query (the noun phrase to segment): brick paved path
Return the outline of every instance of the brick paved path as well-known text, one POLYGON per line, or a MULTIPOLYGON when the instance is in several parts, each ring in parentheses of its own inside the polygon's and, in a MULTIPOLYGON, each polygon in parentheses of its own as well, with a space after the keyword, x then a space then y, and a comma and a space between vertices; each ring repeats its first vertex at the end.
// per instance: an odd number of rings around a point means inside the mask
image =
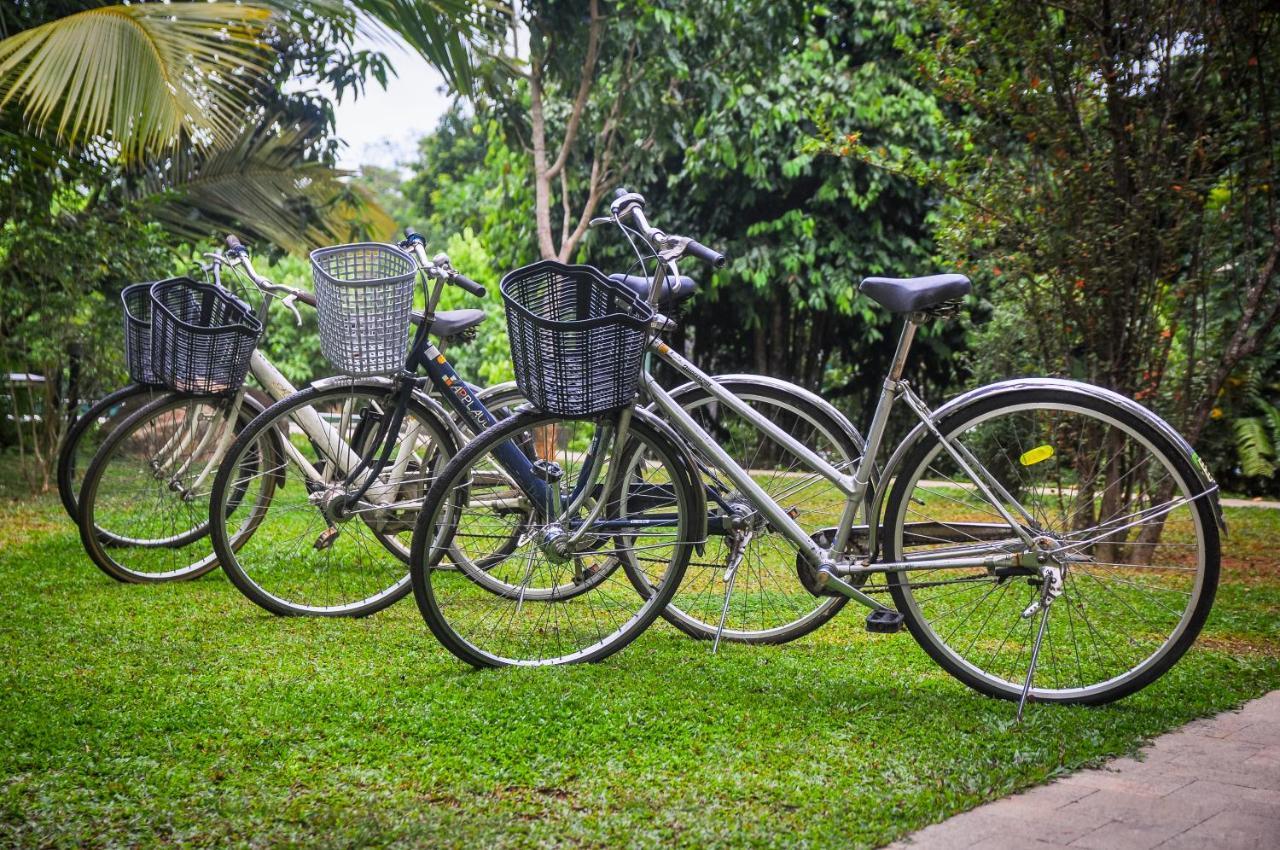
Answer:
POLYGON ((1121 757, 1096 770, 1087 770, 1009 798, 990 803, 927 828, 892 846, 890 850, 950 850, 967 847, 976 850, 1050 850, 1054 848, 1090 848, 1094 850, 1189 850, 1199 848, 1218 850, 1269 850, 1280 847, 1280 690, 1246 704, 1242 710, 1195 722, 1156 739, 1144 752, 1142 761, 1121 757))

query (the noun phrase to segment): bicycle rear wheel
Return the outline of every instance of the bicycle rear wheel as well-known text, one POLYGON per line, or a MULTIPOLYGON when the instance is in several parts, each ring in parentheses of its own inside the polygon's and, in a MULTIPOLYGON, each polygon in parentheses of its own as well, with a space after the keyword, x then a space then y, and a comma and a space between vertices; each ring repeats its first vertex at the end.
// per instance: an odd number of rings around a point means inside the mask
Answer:
POLYGON ((242 431, 214 485, 211 504, 213 546, 229 578, 248 599, 276 615, 365 616, 389 606, 409 593, 407 563, 413 527, 426 489, 452 455, 455 444, 448 427, 430 407, 411 397, 389 463, 359 502, 349 502, 365 479, 344 486, 345 474, 363 458, 380 455, 385 441, 378 439, 394 414, 396 394, 387 382, 365 381, 306 388, 273 405, 242 431), (271 466, 248 466, 244 459, 269 452, 278 460, 271 466), (318 427, 328 442, 313 439, 318 427), (272 489, 273 498, 257 495, 272 489))
POLYGON ((701 502, 683 451, 636 410, 621 452, 612 440, 597 441, 618 423, 618 412, 586 420, 569 420, 530 410, 490 427, 456 456, 430 490, 414 534, 410 570, 418 606, 434 635, 455 655, 476 667, 549 665, 600 660, 630 643, 659 615, 679 585, 694 543, 690 536, 701 502), (550 507, 546 498, 531 498, 529 487, 517 484, 511 468, 533 445, 542 461, 556 464, 545 473, 546 489, 558 491, 562 511, 550 507), (614 459, 625 459, 634 474, 616 474, 613 489, 604 491, 614 459), (576 492, 584 496, 579 508, 568 513, 576 492), (573 543, 568 539, 585 524, 585 534, 573 543), (444 563, 450 552, 460 553, 455 565, 444 563), (636 584, 656 589, 648 595, 637 593, 636 584))
MULTIPOLYGON (((78 500, 82 544, 95 564, 110 576, 124 582, 150 583, 192 579, 216 567, 216 557, 205 540, 208 533, 208 498, 217 469, 235 433, 257 414, 259 406, 246 396, 238 404, 234 396, 194 397, 169 393, 136 412, 111 433, 87 470, 78 500)), ((256 467, 263 461, 259 456, 245 456, 240 462, 256 467)))
POLYGON ((885 513, 885 558, 889 561, 939 559, 940 568, 889 574, 890 591, 917 642, 948 672, 983 693, 1013 700, 1021 695, 1042 617, 1046 617, 1030 700, 1094 705, 1118 699, 1151 683, 1181 657, 1195 640, 1211 608, 1219 573, 1219 535, 1210 500, 1188 460, 1151 421, 1086 389, 1044 388, 1008 392, 963 406, 937 424, 940 432, 967 450, 1005 490, 992 502, 934 437, 925 437, 904 459, 885 513), (945 557, 1000 556, 1028 549, 996 507, 996 500, 1038 544, 1026 562, 1060 567, 1064 592, 1041 613, 1029 607, 1043 596, 1040 567, 946 567, 945 557))
MULTIPOLYGON (((781 644, 808 634, 834 617, 847 603, 846 596, 812 596, 797 578, 798 549, 761 520, 748 498, 711 464, 703 461, 702 477, 709 491, 730 506, 728 511, 708 495, 711 521, 732 516, 748 522, 733 532, 710 535, 703 553, 695 554, 678 591, 662 616, 690 636, 708 640, 716 635, 728 590, 729 600, 722 639, 753 644, 781 644)), ((680 404, 806 531, 816 536, 838 524, 845 505, 844 492, 704 390, 695 386, 673 395, 680 404)), ((848 422, 836 416, 791 385, 745 376, 718 377, 716 382, 842 472, 850 473, 861 454, 861 440, 848 422)))
POLYGON ((73 522, 79 523, 78 498, 84 475, 103 442, 113 430, 135 412, 170 391, 162 386, 135 383, 112 392, 94 404, 70 426, 59 449, 56 474, 59 494, 62 505, 73 522))

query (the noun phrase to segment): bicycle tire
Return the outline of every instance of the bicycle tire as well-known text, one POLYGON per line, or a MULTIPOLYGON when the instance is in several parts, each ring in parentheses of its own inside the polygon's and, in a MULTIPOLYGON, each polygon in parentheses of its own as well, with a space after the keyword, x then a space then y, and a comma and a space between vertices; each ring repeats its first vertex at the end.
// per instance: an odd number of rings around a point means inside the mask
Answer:
MULTIPOLYGON (((1201 495, 1202 485, 1188 458, 1155 425, 1138 417, 1129 409, 1082 389, 1048 388, 1022 389, 975 401, 952 412, 936 424, 939 431, 950 438, 990 424, 986 434, 967 438, 971 442, 993 443, 1005 452, 1005 441, 1019 449, 1023 444, 1012 417, 1020 413, 1048 417, 1053 413, 1092 416, 1119 435, 1129 435, 1161 464, 1150 468, 1172 481, 1171 489, 1183 493, 1185 511, 1176 515, 1180 524, 1173 532, 1168 529, 1173 513, 1162 516, 1156 542, 1143 542, 1141 535, 1129 542, 1127 530, 1116 525, 1120 520, 1107 520, 1093 530, 1110 528, 1089 547, 1072 545, 1072 535, 1086 535, 1091 529, 1059 531, 1046 519, 1036 533, 1060 535, 1060 549, 1079 553, 1080 562, 1066 565, 1063 595, 1050 606, 1049 612, 1064 610, 1071 639, 1075 644, 1075 663, 1081 683, 1078 687, 1063 687, 1056 666, 1051 680, 1047 671, 1040 675, 1057 687, 1037 684, 1028 695, 1032 702, 1096 705, 1118 700, 1151 684, 1180 659, 1195 641, 1211 609, 1218 580, 1220 557, 1219 529, 1210 502, 1212 495, 1201 495), (1157 608, 1163 608, 1170 616, 1179 613, 1162 602, 1153 607, 1143 607, 1157 593, 1176 594, 1159 599, 1189 597, 1171 633, 1150 652, 1143 646, 1153 628, 1119 629, 1123 639, 1102 643, 1121 666, 1131 663, 1118 657, 1113 644, 1123 648, 1126 642, 1136 649, 1137 665, 1111 676, 1107 657, 1098 646, 1110 626, 1101 620, 1108 604, 1125 603, 1123 618, 1161 616, 1157 608), (1154 564, 1157 548, 1164 539, 1170 547, 1195 548, 1195 558, 1188 560, 1187 553, 1168 555, 1170 564, 1154 564), (1094 656, 1080 654, 1079 633, 1093 641, 1094 656), (1152 547, 1129 562, 1121 560, 1125 551, 1142 546, 1152 547), (1095 584, 1111 593, 1115 600, 1096 591, 1086 599, 1084 588, 1095 584), (1101 681, 1084 683, 1085 676, 1104 677, 1101 681), (1149 584, 1163 577, 1168 587, 1149 584), (1135 576, 1123 577, 1125 571, 1143 577, 1140 585, 1135 576), (1123 593, 1142 593, 1128 601, 1123 593), (1143 589, 1133 592, 1119 582, 1143 589), (1172 542, 1189 536, 1193 542, 1172 542), (1100 581, 1096 574, 1115 577, 1100 581), (1179 576, 1184 572, 1194 573, 1192 577, 1179 576), (1102 546, 1109 554, 1099 556, 1102 546), (1189 590, 1180 589, 1189 580, 1189 590)), ((998 675, 991 669, 1009 641, 1008 633, 981 666, 968 656, 978 646, 985 655, 995 639, 982 640, 1000 601, 991 600, 986 621, 973 612, 965 623, 952 626, 952 636, 942 637, 921 608, 929 601, 915 596, 908 573, 896 572, 888 574, 889 590, 910 631, 924 650, 945 670, 965 684, 989 696, 1013 700, 1020 698, 1022 681, 1011 675, 998 675), (972 646, 961 652, 952 638, 966 635, 962 628, 970 629, 972 646)), ((927 472, 936 472, 941 464, 930 467, 932 457, 942 457, 939 440, 929 433, 904 456, 885 513, 884 559, 891 562, 903 559, 908 511, 923 515, 923 503, 931 498, 926 490, 940 490, 954 502, 977 501, 948 483, 921 478, 927 472)), ((1105 467, 1102 458, 1079 447, 1084 445, 1082 437, 1075 449, 1058 450, 1054 456, 1079 458, 1087 473, 1076 472, 1075 488, 1041 485, 1040 491, 1021 482, 1015 492, 1027 492, 1028 503, 1076 500, 1083 506, 1086 495, 1089 518, 1096 507, 1100 515, 1107 507, 1114 483, 1095 493, 1089 471, 1105 467)), ((1033 456, 1028 452, 1020 455, 1018 463, 1028 469, 1050 452, 1037 445, 1033 456)), ((1142 460, 1122 476, 1133 479, 1122 488, 1136 490, 1141 498, 1142 485, 1131 469, 1141 469, 1142 460)), ((1070 676, 1071 654, 1064 650, 1063 676, 1070 676)), ((1082 522, 1083 508, 1077 506, 1070 515, 1074 523, 1082 522)), ((1060 424, 1060 442, 1069 443, 1070 431, 1060 424)), ((1048 649, 1052 654, 1054 629, 1049 629, 1048 649)), ((1107 444, 1101 450, 1115 452, 1114 457, 1125 456, 1107 444)), ((999 596, 1018 583, 1008 580, 999 596)), ((1010 600, 1014 611, 1023 603, 1015 597, 1010 600)), ((951 611, 945 609, 933 618, 936 622, 951 611)), ((953 599, 947 606, 953 610, 961 603, 953 599)), ((1119 441, 1110 431, 1104 431, 1110 440, 1119 441)), ((1149 515, 1140 511, 1132 514, 1141 518, 1149 515)), ((938 510, 960 510, 950 505, 938 510)), ((1040 661, 1043 666, 1046 656, 1042 651, 1040 661)), ((988 597, 997 591, 994 583, 988 597)), ((1060 475, 1059 482, 1071 480, 1060 475)), ((1049 663, 1057 664, 1056 654, 1049 663)), ((1029 477, 1034 473, 1017 473, 1029 477)))
MULTIPOLYGON (((91 437, 95 429, 108 429, 102 438, 109 436, 110 430, 134 412, 169 391, 162 386, 136 383, 115 390, 94 404, 72 423, 63 439, 57 459, 56 478, 60 500, 69 518, 75 523, 79 523, 78 495, 88 463, 81 465, 79 459, 82 443, 91 437), (108 416, 108 421, 99 421, 108 416)), ((100 441, 89 454, 89 464, 101 445, 100 441)))
MULTIPOLYGON (((234 396, 200 398, 169 393, 138 410, 113 430, 98 452, 85 475, 77 502, 80 510, 79 528, 82 544, 93 562, 106 574, 124 583, 160 583, 198 578, 218 566, 215 553, 202 551, 192 561, 190 552, 169 559, 164 570, 151 571, 129 566, 121 560, 126 554, 154 552, 177 553, 205 538, 208 533, 207 517, 182 531, 162 538, 131 538, 100 527, 97 523, 103 480, 124 441, 149 422, 169 410, 177 411, 179 407, 200 404, 220 407, 233 402, 234 396)), ((243 396, 237 412, 237 427, 243 427, 262 409, 251 397, 243 396)), ((146 555, 138 554, 136 561, 146 555)), ((161 499, 171 498, 161 494, 161 499)))
MULTIPOLYGON (((671 496, 677 508, 677 522, 671 558, 657 591, 646 597, 636 591, 632 575, 609 586, 611 592, 634 594, 638 606, 620 626, 610 621, 611 633, 591 635, 592 642, 563 649, 567 634, 575 630, 556 626, 553 635, 536 623, 530 625, 531 640, 554 640, 559 654, 515 657, 478 644, 475 637, 462 634, 462 625, 443 609, 457 610, 451 600, 465 596, 481 604, 495 600, 516 601, 516 616, 508 625, 516 625, 523 599, 513 600, 510 594, 494 592, 483 585, 484 575, 467 572, 466 568, 446 569, 438 565, 453 545, 462 507, 454 500, 468 497, 472 467, 490 452, 519 433, 560 418, 530 409, 493 425, 457 454, 429 491, 414 534, 410 573, 418 607, 432 633, 450 653, 474 667, 536 666, 599 661, 627 646, 658 618, 679 585, 694 543, 687 538, 693 519, 691 506, 702 507, 691 477, 671 476, 671 496), (453 584, 447 589, 436 586, 442 580, 453 584)), ((631 438, 651 447, 660 463, 683 468, 687 462, 684 448, 647 420, 648 414, 636 410, 631 422, 631 438)), ((586 605, 601 588, 599 584, 591 592, 529 602, 530 610, 547 613, 554 606, 586 605)), ((633 567, 624 559, 619 559, 628 573, 633 567)), ((521 639, 522 649, 529 647, 529 640, 521 639)), ((492 622, 482 617, 479 623, 492 622)))

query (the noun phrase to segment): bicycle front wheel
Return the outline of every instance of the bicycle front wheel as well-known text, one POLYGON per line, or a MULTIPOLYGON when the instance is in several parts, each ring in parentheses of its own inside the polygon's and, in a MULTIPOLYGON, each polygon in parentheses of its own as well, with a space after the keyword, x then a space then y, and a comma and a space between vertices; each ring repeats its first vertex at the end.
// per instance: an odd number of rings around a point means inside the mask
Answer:
POLYGON ((307 388, 273 405, 241 433, 214 485, 211 501, 212 543, 229 578, 248 599, 277 615, 366 616, 389 606, 409 593, 407 563, 412 531, 426 489, 455 450, 448 426, 423 402, 410 398, 388 463, 359 500, 353 501, 368 474, 348 485, 345 480, 361 459, 381 456, 398 398, 386 383, 365 381, 307 388), (244 459, 261 455, 277 459, 272 465, 250 466, 244 459))
POLYGON ((905 457, 886 509, 886 561, 935 561, 939 567, 890 573, 889 588, 915 639, 942 667, 973 688, 993 696, 1017 700, 1025 683, 1042 617, 1044 629, 1029 699, 1048 702, 1098 704, 1118 699, 1153 682, 1184 654, 1198 635, 1212 604, 1219 572, 1219 535, 1210 500, 1189 461, 1149 419, 1082 388, 1033 388, 1002 394, 964 406, 937 423, 940 433, 961 450, 973 477, 934 436, 925 437, 905 457), (1042 610, 1032 605, 1043 598, 1042 564, 1061 570, 1063 594, 1042 610), (947 566, 947 558, 1007 558, 1020 552, 1021 564, 996 568, 947 566), (1001 509, 1037 544, 1031 551, 1001 509), (978 481, 984 469, 998 488, 978 481))
MULTIPOLYGON (((108 436, 86 472, 78 500, 82 544, 96 565, 109 575, 123 582, 151 583, 190 579, 203 575, 218 564, 205 539, 208 533, 208 499, 214 477, 236 432, 250 420, 259 408, 246 397, 238 403, 234 397, 195 397, 167 393, 127 418, 108 436)), ((245 456, 241 462, 255 467, 262 461, 258 456, 245 456)))
POLYGON ((455 655, 476 667, 552 665, 600 660, 630 643, 659 615, 679 585, 695 541, 689 539, 700 502, 681 450, 636 411, 621 449, 609 435, 618 424, 618 412, 590 420, 565 420, 530 409, 490 427, 456 456, 430 490, 414 534, 410 570, 418 606, 434 635, 455 655), (628 469, 609 476, 615 460, 626 463, 628 469), (531 453, 541 464, 541 472, 532 471, 531 453), (637 586, 653 588, 647 596, 636 591, 637 586))

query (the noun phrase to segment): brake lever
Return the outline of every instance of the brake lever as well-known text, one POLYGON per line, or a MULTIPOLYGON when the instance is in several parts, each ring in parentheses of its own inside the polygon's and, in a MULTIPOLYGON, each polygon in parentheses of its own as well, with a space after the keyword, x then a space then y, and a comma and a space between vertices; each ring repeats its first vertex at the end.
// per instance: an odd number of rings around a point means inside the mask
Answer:
POLYGON ((590 220, 589 224, 589 228, 593 228, 615 223, 613 217, 597 217, 590 220))
POLYGON ((281 299, 281 303, 291 311, 295 318, 297 327, 303 324, 300 314, 295 305, 299 293, 295 291, 281 299))

